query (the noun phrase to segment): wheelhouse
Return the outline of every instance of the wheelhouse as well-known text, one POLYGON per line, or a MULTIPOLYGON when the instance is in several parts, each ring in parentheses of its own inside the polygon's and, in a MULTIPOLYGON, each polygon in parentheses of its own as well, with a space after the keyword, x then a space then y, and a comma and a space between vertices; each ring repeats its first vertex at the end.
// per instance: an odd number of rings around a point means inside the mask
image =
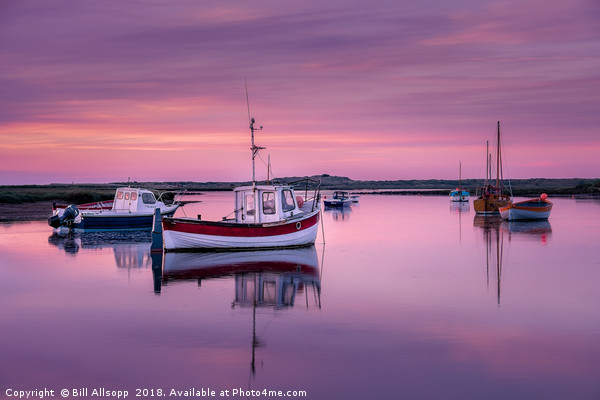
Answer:
POLYGON ((289 186, 280 186, 262 185, 253 187, 251 186, 240 187, 235 189, 235 221, 238 223, 248 223, 246 224, 276 222, 293 217, 301 212, 298 203, 299 200, 295 197, 293 189, 289 186))
POLYGON ((156 206, 157 200, 154 194, 150 191, 142 189, 127 187, 122 188, 118 188, 115 194, 113 205, 113 210, 120 212, 131 212, 129 213, 141 212, 147 209, 152 211, 156 206))

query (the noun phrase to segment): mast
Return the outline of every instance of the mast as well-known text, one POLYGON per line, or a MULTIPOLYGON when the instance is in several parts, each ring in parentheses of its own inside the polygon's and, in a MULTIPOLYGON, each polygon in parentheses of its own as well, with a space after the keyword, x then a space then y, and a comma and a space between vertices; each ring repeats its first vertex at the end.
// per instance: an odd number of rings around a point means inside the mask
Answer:
POLYGON ((489 140, 486 140, 486 171, 485 186, 489 186, 490 168, 489 149, 489 140))
POLYGON ((248 92, 246 79, 244 79, 246 95, 248 113, 249 121, 249 125, 251 132, 251 140, 252 162, 252 186, 254 187, 256 186, 255 169, 255 158, 259 151, 265 147, 259 147, 255 145, 254 140, 254 130, 262 130, 263 128, 261 125, 258 129, 254 127, 255 119, 250 116, 250 112, 248 92))
POLYGON ((271 169, 270 157, 270 153, 268 156, 267 177, 267 185, 271 184, 270 183, 271 169))
POLYGON ((460 160, 459 162, 459 190, 461 190, 460 196, 461 195, 462 197, 462 190, 461 177, 462 165, 460 160))
POLYGON ((254 131, 257 130, 262 130, 263 127, 261 125, 258 129, 254 127, 255 119, 251 117, 250 122, 251 138, 251 142, 252 148, 251 146, 252 156, 252 185, 256 187, 255 168, 255 158, 258 153, 261 149, 265 149, 265 147, 260 147, 255 145, 254 140, 254 131))
POLYGON ((500 123, 498 120, 497 125, 497 169, 496 186, 499 190, 500 186, 500 159, 501 155, 500 150, 500 123))

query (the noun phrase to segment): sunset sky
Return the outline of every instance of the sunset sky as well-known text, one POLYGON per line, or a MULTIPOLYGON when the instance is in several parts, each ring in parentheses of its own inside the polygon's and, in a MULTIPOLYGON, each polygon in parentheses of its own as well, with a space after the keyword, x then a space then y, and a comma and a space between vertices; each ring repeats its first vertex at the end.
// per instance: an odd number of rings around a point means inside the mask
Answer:
MULTIPOLYGON (((174 181, 234 181, 251 179, 250 141, 244 79, 248 86, 251 114, 264 129, 255 137, 265 163, 270 154, 275 176, 339 175, 361 180, 456 179, 461 160, 464 178, 482 178, 485 170, 485 140, 495 141, 496 122, 500 120, 505 154, 505 175, 511 178, 600 178, 600 3, 596 0, 514 0, 504 1, 470 0, 447 1, 437 0, 386 1, 382 0, 234 1, 8 0, 0 2, 0 184, 41 184, 55 182, 174 181)), ((266 169, 259 159, 258 178, 264 178, 266 169)))

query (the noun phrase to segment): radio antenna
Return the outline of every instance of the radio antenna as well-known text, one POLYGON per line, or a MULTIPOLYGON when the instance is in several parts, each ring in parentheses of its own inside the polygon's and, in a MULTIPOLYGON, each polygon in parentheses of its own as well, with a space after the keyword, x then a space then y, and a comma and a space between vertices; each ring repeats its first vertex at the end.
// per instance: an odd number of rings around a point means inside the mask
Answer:
POLYGON ((255 145, 254 140, 254 130, 262 130, 263 128, 261 125, 258 129, 254 127, 255 120, 250 115, 250 111, 248 93, 246 78, 244 78, 246 94, 249 122, 249 127, 251 131, 251 140, 252 162, 252 184, 254 188, 256 186, 255 169, 255 158, 259 151, 265 147, 260 147, 255 145))
POLYGON ((246 78, 244 78, 245 88, 246 97, 247 103, 247 108, 249 121, 250 123, 251 118, 250 113, 249 100, 248 93, 247 82, 246 78))

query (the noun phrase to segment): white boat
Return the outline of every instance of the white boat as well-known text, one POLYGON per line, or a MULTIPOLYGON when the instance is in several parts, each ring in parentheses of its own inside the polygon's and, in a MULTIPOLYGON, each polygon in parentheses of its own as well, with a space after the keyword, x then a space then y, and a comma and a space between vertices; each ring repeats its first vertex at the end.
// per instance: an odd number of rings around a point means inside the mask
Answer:
POLYGON ((539 198, 531 199, 514 203, 511 201, 508 205, 498 208, 503 219, 512 220, 546 220, 549 218, 553 205, 553 203, 547 200, 547 196, 544 192, 539 198))
POLYGON ((332 197, 326 198, 324 200, 324 205, 327 207, 342 207, 351 205, 353 201, 348 192, 344 191, 334 191, 332 197))
POLYGON ((470 193, 467 191, 462 189, 462 181, 461 177, 462 165, 459 161, 459 185, 455 190, 451 191, 449 195, 452 202, 469 202, 470 197, 470 193))
POLYGON ((52 215, 48 220, 48 224, 54 228, 64 227, 76 230, 124 230, 151 229, 155 210, 160 209, 163 216, 172 216, 180 205, 177 201, 167 205, 159 198, 157 199, 152 191, 140 188, 122 187, 116 190, 114 200, 107 202, 90 203, 81 205, 58 206, 54 205, 52 215))
POLYGON ((282 185, 256 185, 254 158, 261 148, 254 145, 254 117, 250 121, 253 174, 252 185, 235 188, 234 218, 217 221, 207 221, 189 218, 163 218, 163 231, 164 247, 166 251, 240 250, 274 248, 297 247, 315 244, 320 216, 320 181, 305 179, 298 182, 306 182, 305 197, 296 196, 293 183, 282 185), (309 185, 312 181, 313 185, 309 198, 309 185))

